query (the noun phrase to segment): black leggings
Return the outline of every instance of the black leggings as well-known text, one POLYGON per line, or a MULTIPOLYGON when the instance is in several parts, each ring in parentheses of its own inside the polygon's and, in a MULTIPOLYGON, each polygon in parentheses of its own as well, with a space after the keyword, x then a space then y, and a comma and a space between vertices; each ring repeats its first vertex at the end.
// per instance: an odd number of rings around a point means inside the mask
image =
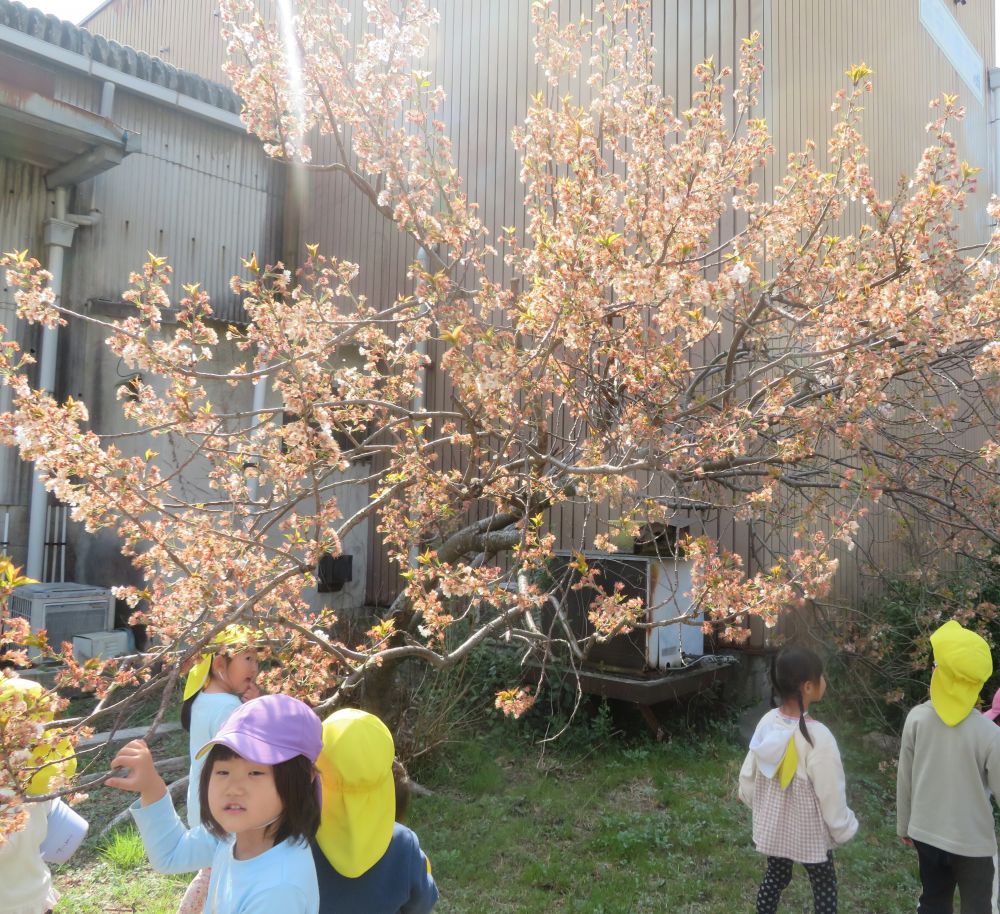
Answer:
MULTIPOLYGON (((791 882, 793 861, 789 859, 769 856, 767 860, 767 868, 757 896, 756 914, 775 914, 783 891, 791 882)), ((828 852, 827 860, 821 863, 803 864, 809 877, 813 893, 815 914, 837 914, 837 881, 832 852, 828 852)))

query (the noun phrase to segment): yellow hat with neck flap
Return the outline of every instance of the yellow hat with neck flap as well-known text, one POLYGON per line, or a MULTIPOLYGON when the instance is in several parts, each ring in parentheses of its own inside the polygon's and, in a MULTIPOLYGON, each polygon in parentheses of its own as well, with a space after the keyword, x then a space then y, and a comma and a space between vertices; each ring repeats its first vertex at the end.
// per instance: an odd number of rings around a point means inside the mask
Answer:
POLYGON ((955 620, 950 620, 935 631, 930 638, 935 664, 930 685, 930 698, 935 711, 946 725, 952 727, 962 722, 974 708, 984 684, 993 673, 993 664, 989 645, 981 636, 963 627, 955 620))

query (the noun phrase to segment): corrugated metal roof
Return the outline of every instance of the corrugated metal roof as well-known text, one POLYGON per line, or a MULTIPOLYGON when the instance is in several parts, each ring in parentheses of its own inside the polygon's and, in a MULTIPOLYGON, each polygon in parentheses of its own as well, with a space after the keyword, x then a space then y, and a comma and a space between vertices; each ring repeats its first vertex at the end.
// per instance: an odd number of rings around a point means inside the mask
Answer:
POLYGON ((0 0, 0 25, 9 27, 138 78, 194 98, 218 108, 238 114, 242 104, 240 98, 228 87, 175 67, 160 59, 92 33, 87 29, 11 0, 0 0))

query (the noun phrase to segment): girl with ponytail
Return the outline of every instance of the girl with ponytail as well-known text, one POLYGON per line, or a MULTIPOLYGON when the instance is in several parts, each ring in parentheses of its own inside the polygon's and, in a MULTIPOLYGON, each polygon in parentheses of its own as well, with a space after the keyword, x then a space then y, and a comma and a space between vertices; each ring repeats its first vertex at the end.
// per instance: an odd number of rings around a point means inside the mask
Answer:
POLYGON ((757 914, 776 914, 782 891, 790 883, 794 861, 804 865, 812 885, 815 914, 837 914, 837 880, 831 851, 851 838, 857 832, 858 820, 847 805, 844 772, 837 743, 829 729, 809 716, 810 705, 823 697, 827 689, 822 660, 815 652, 803 647, 787 647, 778 654, 771 667, 771 680, 778 706, 766 714, 758 724, 740 774, 739 798, 753 810, 753 836, 756 849, 767 857, 767 868, 757 896, 757 914))

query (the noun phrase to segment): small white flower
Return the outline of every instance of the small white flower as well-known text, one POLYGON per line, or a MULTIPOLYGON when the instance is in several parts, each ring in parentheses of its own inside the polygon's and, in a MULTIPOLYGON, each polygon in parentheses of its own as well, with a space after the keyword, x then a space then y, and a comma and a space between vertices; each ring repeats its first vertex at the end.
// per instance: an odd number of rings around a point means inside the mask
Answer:
POLYGON ((750 280, 751 274, 751 270, 749 266, 742 261, 738 261, 730 272, 730 276, 735 283, 739 285, 744 285, 750 280))

